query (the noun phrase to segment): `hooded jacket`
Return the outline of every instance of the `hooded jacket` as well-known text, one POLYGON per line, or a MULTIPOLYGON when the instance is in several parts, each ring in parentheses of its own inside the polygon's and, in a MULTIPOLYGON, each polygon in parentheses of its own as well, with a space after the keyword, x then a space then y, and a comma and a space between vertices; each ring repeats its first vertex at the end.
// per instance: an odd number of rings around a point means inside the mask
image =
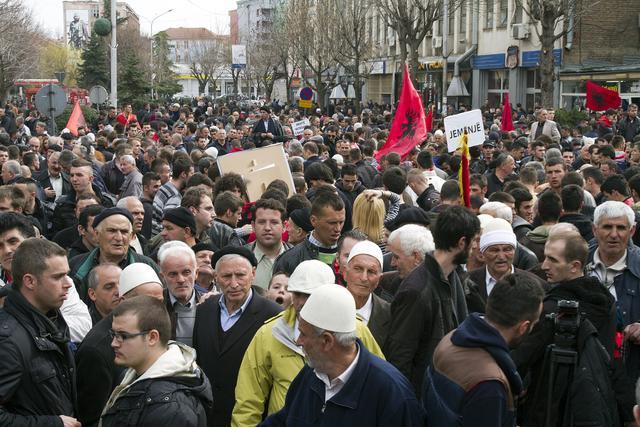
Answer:
MULTIPOLYGON (((286 394, 291 383, 303 367, 305 362, 303 350, 295 343, 294 330, 296 314, 294 307, 290 306, 282 312, 268 320, 256 333, 245 353, 240 368, 235 392, 236 402, 233 411, 231 426, 254 426, 259 424, 266 409, 266 414, 271 414, 278 411, 284 407, 286 394)), ((379 357, 384 357, 378 344, 365 324, 358 319, 356 326, 357 336, 371 353, 379 357)))
POLYGON ((588 243, 593 238, 592 221, 586 215, 579 213, 569 213, 561 216, 558 221, 560 223, 568 223, 572 224, 577 227, 580 233, 588 243))
POLYGON ((541 263, 544 259, 544 247, 546 243, 549 233, 550 225, 542 225, 535 228, 528 233, 521 239, 519 241, 520 244, 526 247, 532 251, 541 263))
POLYGON ((523 388, 522 381, 510 356, 507 343, 497 330, 489 324, 477 313, 472 313, 458 328, 445 336, 436 349, 433 358, 433 364, 428 368, 423 391, 423 405, 427 413, 428 425, 442 427, 466 425, 506 426, 515 426, 515 412, 514 397, 520 394, 523 388), (474 366, 471 371, 468 366, 474 366))
POLYGON ((165 425, 169 426, 202 427, 207 425, 206 409, 212 405, 212 390, 208 379, 197 365, 195 350, 181 343, 170 341, 166 352, 162 354, 150 368, 139 377, 133 369, 127 370, 121 384, 114 389, 103 411, 99 425, 104 427, 130 425, 155 427, 165 425))

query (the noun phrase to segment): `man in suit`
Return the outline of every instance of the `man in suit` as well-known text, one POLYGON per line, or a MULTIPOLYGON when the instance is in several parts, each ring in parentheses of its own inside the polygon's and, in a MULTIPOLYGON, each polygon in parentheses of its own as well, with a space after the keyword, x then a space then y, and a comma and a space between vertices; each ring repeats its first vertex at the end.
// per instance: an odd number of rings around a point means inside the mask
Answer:
POLYGON ((215 398, 212 411, 208 417, 208 426, 226 426, 230 424, 231 416, 235 401, 235 390, 239 369, 245 352, 256 332, 266 320, 280 312, 280 306, 262 297, 252 290, 252 285, 255 275, 257 260, 249 248, 228 246, 214 254, 211 263, 215 270, 216 284, 220 287, 222 294, 214 296, 197 306, 193 336, 193 344, 198 356, 197 363, 203 370, 213 385, 215 398))
POLYGON ((270 115, 271 112, 268 106, 264 106, 260 108, 261 116, 260 120, 254 125, 252 132, 256 146, 258 147, 268 145, 275 141, 276 137, 283 137, 283 132, 282 128, 270 115))
POLYGON ((41 187, 44 191, 46 198, 45 202, 53 203, 57 197, 71 193, 71 184, 67 175, 63 173, 59 162, 60 152, 53 151, 51 152, 47 161, 47 168, 43 170, 38 174, 35 177, 41 187))
POLYGON ((364 323, 368 326, 377 342, 381 345, 386 341, 390 319, 390 303, 377 296, 373 292, 378 286, 382 274, 383 258, 382 251, 378 245, 368 240, 364 240, 355 244, 349 253, 346 270, 343 274, 349 291, 353 295, 356 305, 357 314, 363 319, 364 323))
POLYGON ((536 122, 532 123, 529 135, 529 141, 531 142, 535 141, 538 137, 542 135, 546 135, 551 138, 554 142, 559 143, 561 138, 560 132, 559 132, 557 124, 553 121, 548 119, 548 112, 545 108, 538 111, 536 116, 537 120, 536 122))

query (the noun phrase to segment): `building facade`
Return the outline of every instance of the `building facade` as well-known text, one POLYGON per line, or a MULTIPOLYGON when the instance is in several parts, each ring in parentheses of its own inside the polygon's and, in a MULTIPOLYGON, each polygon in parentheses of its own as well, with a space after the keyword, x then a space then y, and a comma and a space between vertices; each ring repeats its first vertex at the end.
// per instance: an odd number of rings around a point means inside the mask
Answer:
POLYGON ((230 71, 230 66, 225 55, 229 42, 229 36, 216 34, 205 28, 193 28, 177 27, 164 30, 167 35, 171 61, 175 64, 175 70, 178 75, 178 82, 182 87, 182 91, 177 96, 192 97, 206 95, 214 98, 233 92, 233 86, 230 71), (204 90, 201 94, 198 81, 192 72, 192 64, 199 64, 203 62, 216 64, 214 72, 217 78, 216 86, 208 82, 204 90))

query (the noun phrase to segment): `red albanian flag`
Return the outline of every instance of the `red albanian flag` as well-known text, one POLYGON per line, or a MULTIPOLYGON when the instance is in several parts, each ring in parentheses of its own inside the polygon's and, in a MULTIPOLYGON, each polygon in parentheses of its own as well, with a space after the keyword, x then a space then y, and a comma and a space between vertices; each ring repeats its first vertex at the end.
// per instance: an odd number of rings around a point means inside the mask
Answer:
POLYGON ((80 105, 78 101, 76 101, 75 105, 67 123, 66 127, 74 136, 78 136, 78 128, 86 127, 86 122, 81 109, 80 105))
POLYGON ((375 158, 379 161, 382 156, 392 152, 399 153, 403 161, 410 151, 425 140, 427 136, 427 129, 424 110, 418 92, 415 90, 410 78, 407 64, 405 64, 402 88, 402 92, 400 96, 399 102, 387 141, 381 149, 376 153, 375 158))
POLYGON ((514 131, 515 129, 512 119, 512 113, 508 93, 505 93, 505 95, 502 112, 501 131, 505 132, 514 131))
POLYGON ((616 109, 620 107, 621 103, 621 99, 618 92, 606 88, 587 80, 586 85, 586 108, 595 111, 603 111, 611 108, 616 109))

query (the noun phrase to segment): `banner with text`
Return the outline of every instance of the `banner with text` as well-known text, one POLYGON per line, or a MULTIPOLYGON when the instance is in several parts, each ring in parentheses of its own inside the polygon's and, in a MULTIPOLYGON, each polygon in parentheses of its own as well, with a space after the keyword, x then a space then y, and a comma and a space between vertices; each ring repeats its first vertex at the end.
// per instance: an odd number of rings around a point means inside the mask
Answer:
POLYGON ((485 134, 481 110, 477 109, 470 111, 455 115, 445 117, 444 122, 448 151, 453 152, 460 147, 460 141, 466 129, 468 136, 468 146, 471 147, 483 144, 485 140, 485 134))

